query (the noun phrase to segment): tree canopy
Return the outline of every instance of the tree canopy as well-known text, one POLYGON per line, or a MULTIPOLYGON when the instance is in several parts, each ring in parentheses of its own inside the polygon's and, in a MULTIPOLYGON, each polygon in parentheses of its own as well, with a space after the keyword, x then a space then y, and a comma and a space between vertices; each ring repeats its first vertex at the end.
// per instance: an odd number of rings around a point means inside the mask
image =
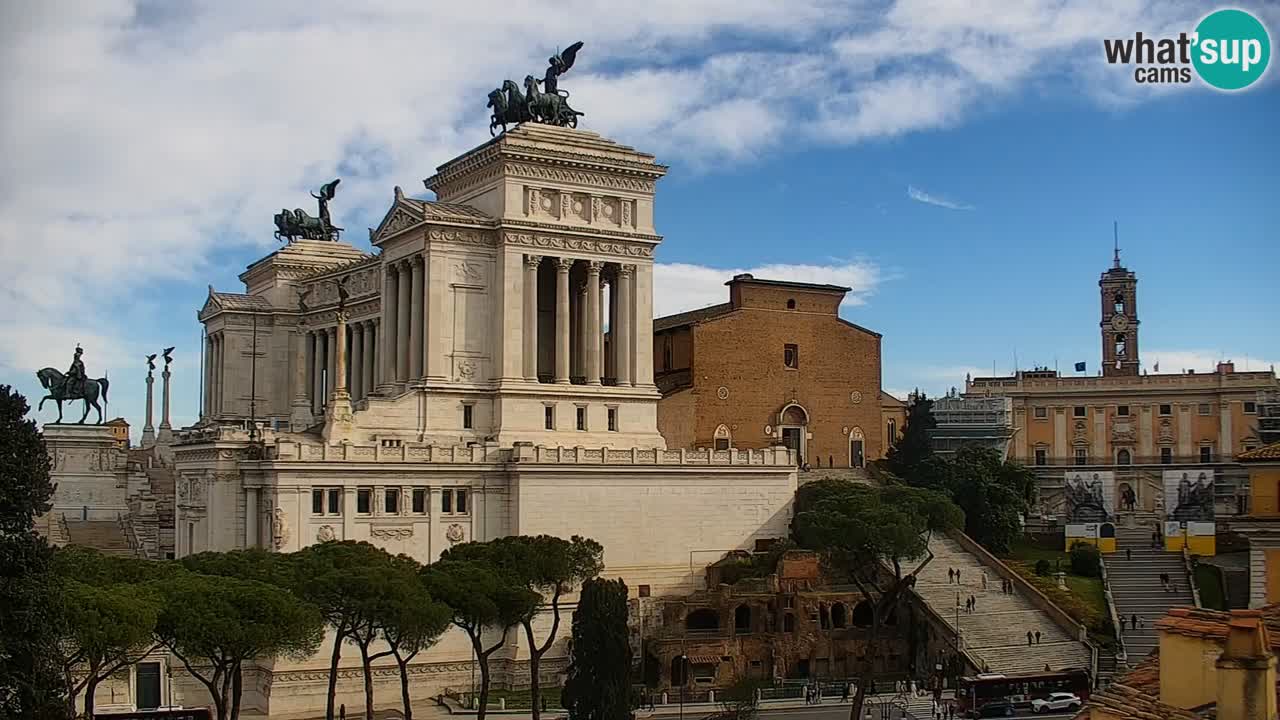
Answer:
POLYGON ((62 601, 66 622, 62 643, 64 656, 63 669, 71 713, 75 714, 74 702, 79 693, 84 693, 84 714, 91 719, 94 715, 94 702, 97 686, 120 669, 136 662, 156 648, 155 634, 157 621, 163 606, 162 598, 154 588, 145 585, 122 583, 97 586, 69 579, 64 586, 62 601))
POLYGON ((934 402, 923 393, 913 393, 908 406, 906 420, 900 436, 892 444, 886 455, 886 463, 888 471, 901 478, 906 478, 914 474, 919 467, 934 456, 928 432, 936 428, 937 424, 932 411, 934 402))
POLYGON ((632 654, 627 626, 628 608, 628 589, 623 581, 594 578, 584 582, 577 608, 573 614, 568 675, 561 696, 563 706, 568 710, 569 720, 629 720, 631 715, 630 678, 632 654))

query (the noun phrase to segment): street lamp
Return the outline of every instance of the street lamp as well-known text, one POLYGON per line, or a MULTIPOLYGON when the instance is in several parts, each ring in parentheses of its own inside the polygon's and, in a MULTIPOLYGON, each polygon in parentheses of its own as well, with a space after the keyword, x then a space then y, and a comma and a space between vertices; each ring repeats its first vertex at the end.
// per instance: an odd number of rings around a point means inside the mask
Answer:
POLYGON ((688 674, 688 659, 686 654, 682 651, 680 658, 681 676, 679 708, 679 719, 683 720, 683 709, 685 690, 687 684, 688 674))

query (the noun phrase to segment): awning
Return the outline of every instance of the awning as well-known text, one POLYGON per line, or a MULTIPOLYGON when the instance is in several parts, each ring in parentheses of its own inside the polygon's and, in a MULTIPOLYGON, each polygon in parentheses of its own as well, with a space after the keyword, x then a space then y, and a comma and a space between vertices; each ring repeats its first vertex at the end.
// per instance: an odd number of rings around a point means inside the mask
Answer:
POLYGON ((720 656, 709 656, 693 655, 688 657, 688 662, 693 665, 715 665, 721 662, 720 656))

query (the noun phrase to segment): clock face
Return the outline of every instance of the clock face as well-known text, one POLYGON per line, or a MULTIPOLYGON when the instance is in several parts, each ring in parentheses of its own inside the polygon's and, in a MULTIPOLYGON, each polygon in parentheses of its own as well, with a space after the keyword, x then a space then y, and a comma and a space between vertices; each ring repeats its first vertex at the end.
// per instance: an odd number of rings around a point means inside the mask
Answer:
POLYGON ((1111 319, 1111 325, 1115 330, 1120 331, 1125 330, 1128 326, 1129 322, 1127 317, 1120 314, 1115 314, 1111 319))

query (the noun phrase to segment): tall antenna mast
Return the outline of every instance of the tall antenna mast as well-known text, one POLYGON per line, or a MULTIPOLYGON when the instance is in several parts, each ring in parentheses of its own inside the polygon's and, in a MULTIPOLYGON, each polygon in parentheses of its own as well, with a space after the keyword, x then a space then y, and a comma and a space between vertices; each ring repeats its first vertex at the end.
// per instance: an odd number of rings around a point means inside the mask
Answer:
POLYGON ((1118 269, 1121 268, 1118 241, 1118 221, 1113 221, 1113 231, 1114 253, 1114 268, 1118 269))

